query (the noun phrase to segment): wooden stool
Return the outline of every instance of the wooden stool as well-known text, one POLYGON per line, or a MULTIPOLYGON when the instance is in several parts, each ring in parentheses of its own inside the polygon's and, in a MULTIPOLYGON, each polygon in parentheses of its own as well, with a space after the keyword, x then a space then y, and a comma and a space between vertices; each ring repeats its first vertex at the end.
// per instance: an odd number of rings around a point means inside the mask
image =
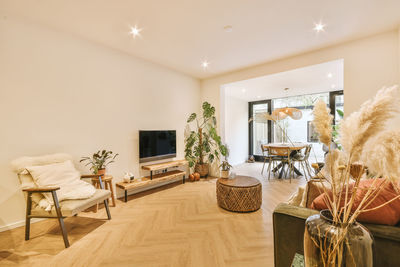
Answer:
POLYGON ((242 212, 248 212, 255 211, 259 209, 262 203, 262 188, 261 184, 259 180, 255 178, 246 176, 237 176, 233 179, 223 178, 218 178, 216 185, 216 190, 218 205, 223 208, 229 211, 242 212))
MULTIPOLYGON (((104 189, 112 191, 111 192, 112 206, 114 207, 116 206, 114 190, 112 184, 112 182, 113 176, 109 175, 106 175, 102 177, 102 181, 104 185, 104 189)), ((98 177, 96 177, 91 179, 93 186, 95 186, 97 188, 101 188, 100 185, 98 177)), ((98 210, 98 203, 96 206, 95 212, 99 211, 98 210)))

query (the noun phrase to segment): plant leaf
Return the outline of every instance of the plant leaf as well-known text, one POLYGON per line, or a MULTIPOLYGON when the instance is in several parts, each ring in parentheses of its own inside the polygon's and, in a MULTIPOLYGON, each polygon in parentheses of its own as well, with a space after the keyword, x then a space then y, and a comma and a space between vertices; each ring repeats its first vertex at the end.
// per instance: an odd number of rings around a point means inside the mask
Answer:
POLYGON ((187 123, 189 123, 195 120, 197 116, 197 114, 196 113, 192 113, 187 120, 187 123))

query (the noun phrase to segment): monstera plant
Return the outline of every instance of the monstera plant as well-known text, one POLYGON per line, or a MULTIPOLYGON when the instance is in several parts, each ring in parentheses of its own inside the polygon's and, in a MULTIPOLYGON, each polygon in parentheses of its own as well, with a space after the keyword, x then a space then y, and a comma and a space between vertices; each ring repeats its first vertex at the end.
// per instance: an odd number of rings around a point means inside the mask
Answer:
POLYGON ((209 164, 213 163, 214 160, 219 160, 220 155, 225 156, 227 155, 227 147, 221 143, 221 138, 217 133, 216 126, 217 124, 215 114, 215 107, 211 106, 207 101, 202 104, 202 113, 199 117, 196 113, 192 113, 186 122, 190 125, 194 125, 195 129, 190 131, 189 135, 185 141, 185 158, 189 163, 189 167, 194 167, 196 172, 200 173, 201 177, 207 177, 209 172, 209 164))

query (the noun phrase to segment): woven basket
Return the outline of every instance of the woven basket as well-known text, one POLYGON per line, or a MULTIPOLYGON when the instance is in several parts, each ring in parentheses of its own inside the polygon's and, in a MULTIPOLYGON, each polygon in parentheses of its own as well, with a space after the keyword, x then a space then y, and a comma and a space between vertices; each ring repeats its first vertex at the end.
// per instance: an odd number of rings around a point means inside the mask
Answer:
POLYGON ((245 187, 247 186, 239 187, 225 185, 220 182, 220 179, 225 179, 220 177, 216 184, 216 192, 218 205, 223 208, 229 211, 240 212, 250 212, 258 210, 261 206, 262 202, 262 188, 261 183, 253 186, 245 187))
POLYGON ((199 173, 201 178, 202 176, 203 178, 208 176, 209 170, 209 166, 206 162, 206 164, 196 164, 195 167, 195 172, 199 173))

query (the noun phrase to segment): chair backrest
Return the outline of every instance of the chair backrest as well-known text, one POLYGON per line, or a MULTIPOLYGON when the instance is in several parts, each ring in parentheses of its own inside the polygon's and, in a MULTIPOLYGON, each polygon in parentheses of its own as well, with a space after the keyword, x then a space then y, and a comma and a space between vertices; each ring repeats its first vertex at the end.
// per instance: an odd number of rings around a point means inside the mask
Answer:
POLYGON ((269 153, 272 155, 288 157, 290 154, 290 149, 286 147, 278 147, 270 146, 269 149, 269 153))
POLYGON ((304 154, 304 159, 307 160, 309 159, 307 158, 309 158, 312 147, 312 145, 310 144, 306 146, 304 154))
POLYGON ((266 152, 268 152, 268 147, 265 146, 265 144, 261 144, 261 150, 264 156, 265 151, 266 152))

